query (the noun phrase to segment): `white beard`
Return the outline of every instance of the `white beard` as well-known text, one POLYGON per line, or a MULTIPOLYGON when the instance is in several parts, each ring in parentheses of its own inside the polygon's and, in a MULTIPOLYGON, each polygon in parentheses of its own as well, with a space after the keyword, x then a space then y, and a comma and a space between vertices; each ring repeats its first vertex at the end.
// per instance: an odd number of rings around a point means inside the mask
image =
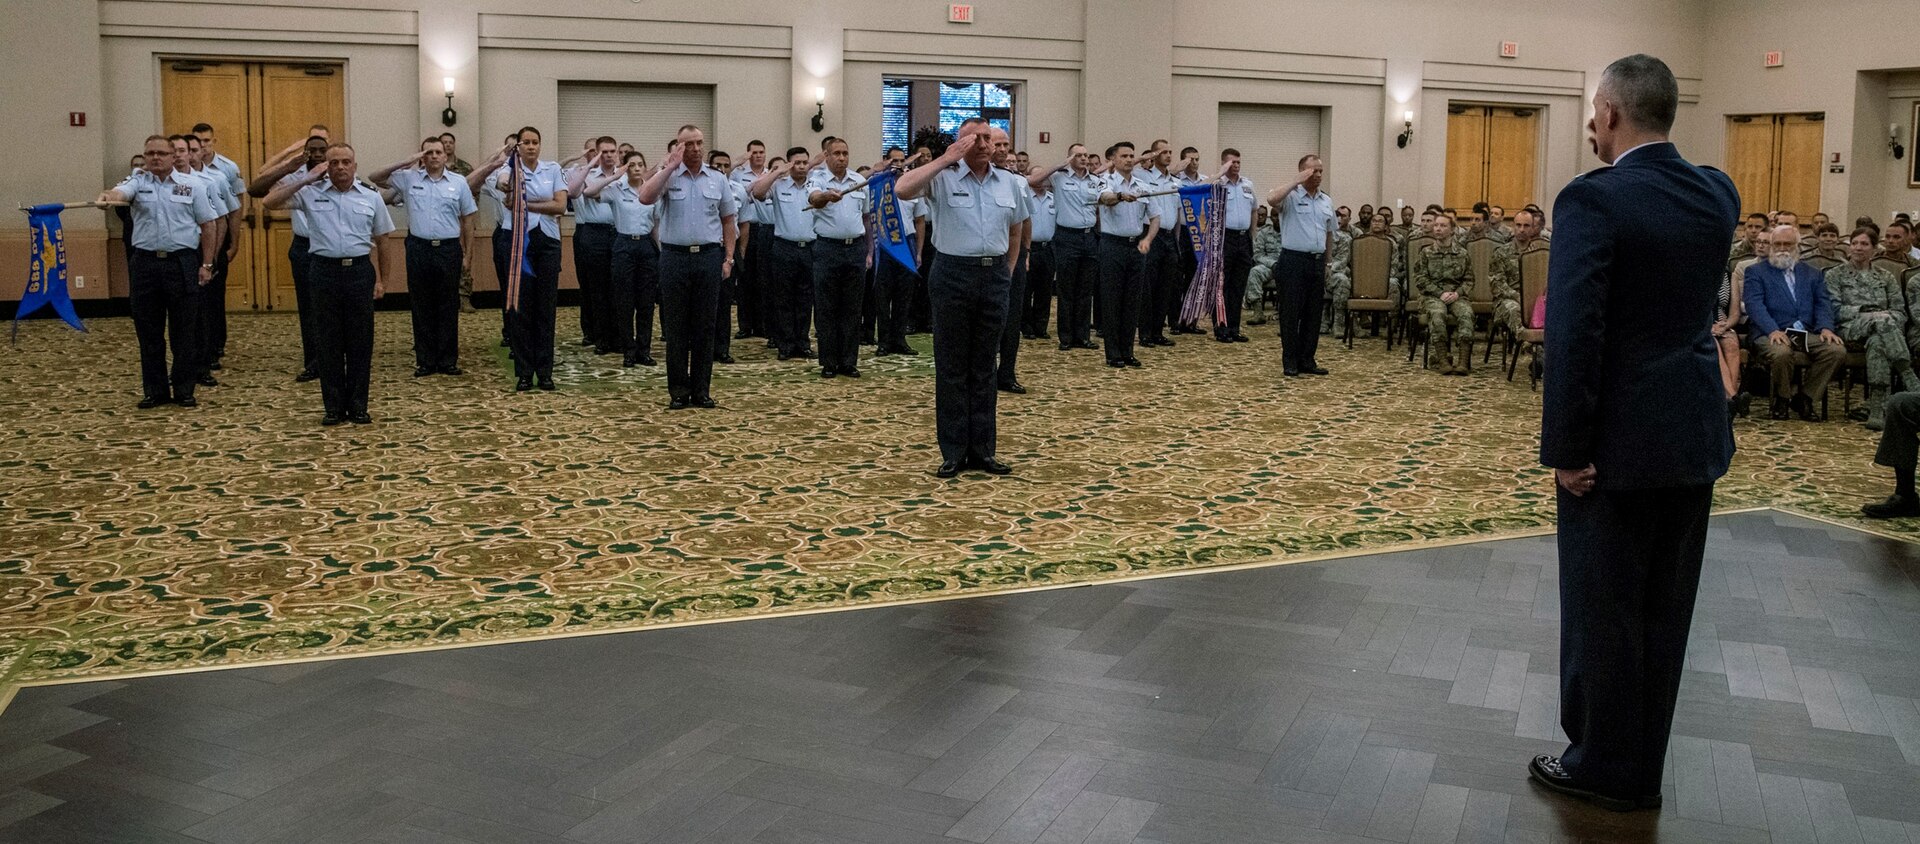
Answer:
POLYGON ((1785 271, 1793 268, 1797 261, 1794 255, 1774 253, 1770 255, 1768 259, 1769 264, 1775 268, 1785 271))

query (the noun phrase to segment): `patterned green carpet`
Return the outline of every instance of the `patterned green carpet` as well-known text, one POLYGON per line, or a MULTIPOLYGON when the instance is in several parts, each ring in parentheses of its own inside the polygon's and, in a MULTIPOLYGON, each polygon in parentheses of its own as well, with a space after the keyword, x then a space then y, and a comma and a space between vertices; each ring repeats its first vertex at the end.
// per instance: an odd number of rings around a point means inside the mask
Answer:
MULTIPOLYGON (((1550 475, 1534 464, 1539 396, 1486 368, 1463 380, 1424 372, 1371 339, 1350 352, 1329 341, 1321 355, 1333 378, 1281 380, 1271 327, 1240 346, 1184 337, 1174 350, 1142 350, 1145 370, 1109 371, 1097 351, 1058 352, 1050 340, 1024 344, 1021 376, 1033 393, 1001 398, 1001 454, 1016 474, 934 479, 931 357, 863 359, 864 380, 822 380, 800 361, 779 362, 757 341, 735 342, 736 365, 719 367, 717 411, 667 412, 661 369, 626 370, 569 345, 561 352, 560 393, 512 394, 497 336, 497 311, 463 317, 465 377, 413 379, 407 315, 379 315, 371 425, 320 429, 318 384, 293 384, 298 345, 291 315, 235 316, 223 387, 203 391, 201 408, 140 411, 131 322, 96 319, 85 336, 41 320, 23 327, 18 345, 0 352, 0 397, 16 430, 0 448, 0 685, 574 633, 968 593, 1541 531, 1551 527, 1550 475)), ((1716 502, 1724 509, 1769 505, 1842 521, 1889 487, 1888 473, 1869 467, 1873 436, 1853 423, 1740 422, 1740 455, 1716 502)), ((561 338, 576 336, 574 311, 561 311, 561 338)), ((1878 525, 1897 535, 1920 536, 1920 524, 1878 525)))

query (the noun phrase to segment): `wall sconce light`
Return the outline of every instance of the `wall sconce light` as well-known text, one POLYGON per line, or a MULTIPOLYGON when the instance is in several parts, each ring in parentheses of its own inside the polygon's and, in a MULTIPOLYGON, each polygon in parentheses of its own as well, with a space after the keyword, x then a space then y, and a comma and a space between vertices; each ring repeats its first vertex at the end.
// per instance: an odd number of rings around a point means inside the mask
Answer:
POLYGON ((453 107, 453 100, 455 92, 455 77, 448 76, 443 78, 444 88, 444 95, 447 101, 447 106, 442 112, 441 119, 444 126, 451 127, 456 124, 457 115, 453 107))
POLYGON ((1904 158, 1905 149, 1899 142, 1900 130, 1901 126, 1897 123, 1893 123, 1889 125, 1889 135, 1888 148, 1894 158, 1897 160, 1904 158))
POLYGON ((820 132, 824 130, 824 101, 827 90, 823 87, 816 87, 816 113, 812 117, 811 124, 813 132, 820 132))
POLYGON ((1399 135, 1397 139, 1397 146, 1402 149, 1406 148, 1410 142, 1413 136, 1413 113, 1410 109, 1404 112, 1404 130, 1399 135))

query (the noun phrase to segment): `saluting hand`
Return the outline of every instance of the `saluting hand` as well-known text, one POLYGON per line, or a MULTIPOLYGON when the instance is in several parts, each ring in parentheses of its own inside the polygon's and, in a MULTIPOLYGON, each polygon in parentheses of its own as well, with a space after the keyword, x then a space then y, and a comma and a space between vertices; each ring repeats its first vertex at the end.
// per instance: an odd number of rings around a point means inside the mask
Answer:
POLYGON ((1594 488, 1597 475, 1595 467, 1591 464, 1584 468, 1579 470, 1554 469, 1555 479, 1558 484, 1576 497, 1583 496, 1594 488))
POLYGON ((964 158, 965 154, 976 146, 981 135, 975 133, 961 136, 942 154, 941 159, 948 161, 957 161, 964 158))

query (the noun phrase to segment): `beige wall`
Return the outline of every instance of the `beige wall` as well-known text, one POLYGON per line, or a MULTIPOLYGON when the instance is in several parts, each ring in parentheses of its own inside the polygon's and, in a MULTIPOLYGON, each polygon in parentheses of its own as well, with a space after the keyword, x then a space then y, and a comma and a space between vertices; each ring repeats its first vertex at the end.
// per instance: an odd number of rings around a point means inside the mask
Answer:
MULTIPOLYGON (((884 74, 1019 82, 1016 141, 1041 162, 1057 161, 1071 141, 1160 137, 1212 150, 1221 101, 1323 107, 1332 192, 1344 202, 1434 201, 1444 190, 1445 105, 1459 99, 1536 105, 1546 109, 1538 181, 1546 201, 1573 175, 1598 164, 1584 147, 1585 104, 1606 62, 1636 50, 1664 56, 1682 79, 1684 105, 1675 138, 1695 160, 1718 162, 1728 113, 1823 109, 1831 115, 1827 145, 1843 153, 1851 171, 1825 183, 1828 210, 1920 205, 1884 151, 1884 126, 1920 96, 1915 78, 1857 73, 1920 64, 1909 39, 1861 39, 1850 18, 1885 19, 1912 0, 1830 0, 1832 15, 1805 16, 1801 0, 1540 0, 1522 5, 1336 0, 975 0, 977 24, 954 26, 936 0, 839 0, 686 5, 659 0, 573 0, 562 5, 517 0, 356 0, 353 10, 332 11, 289 0, 13 0, 4 35, 5 110, 24 130, 23 147, 60 150, 48 167, 12 168, 0 184, 0 198, 12 203, 91 197, 156 125, 158 56, 180 54, 344 59, 349 135, 369 163, 407 155, 423 132, 440 131, 441 77, 455 76, 463 151, 471 159, 492 139, 526 123, 550 127, 557 118, 556 82, 565 78, 707 83, 717 87, 713 144, 726 148, 759 136, 775 147, 818 140, 809 127, 815 86, 827 87, 826 132, 849 137, 862 160, 877 155, 879 81, 884 74), (1406 150, 1393 144, 1404 109, 1415 111, 1416 137, 1406 150), (1759 52, 1786 49, 1786 69, 1761 72, 1759 52), (66 111, 88 110, 89 128, 65 129, 66 111), (1495 57, 1501 39, 1522 44, 1518 61, 1495 57), (1761 27, 1785 16, 1796 25, 1761 27), (1854 129, 1878 121, 1875 135, 1854 129)), ((69 214, 77 242, 105 237, 101 214, 69 214)), ((23 219, 0 226, 0 262, 20 251, 23 219)), ((19 274, 0 274, 0 299, 18 295, 19 274)))

